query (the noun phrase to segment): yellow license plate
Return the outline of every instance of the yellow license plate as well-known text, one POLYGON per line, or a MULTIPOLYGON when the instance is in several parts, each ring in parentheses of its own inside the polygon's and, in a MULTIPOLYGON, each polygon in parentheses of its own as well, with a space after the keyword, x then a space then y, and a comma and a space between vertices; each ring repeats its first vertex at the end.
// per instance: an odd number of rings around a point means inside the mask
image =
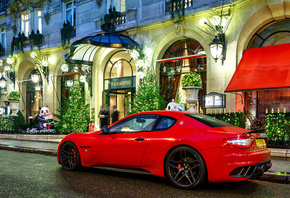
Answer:
POLYGON ((263 139, 256 139, 256 144, 258 147, 262 146, 266 146, 265 140, 263 139))

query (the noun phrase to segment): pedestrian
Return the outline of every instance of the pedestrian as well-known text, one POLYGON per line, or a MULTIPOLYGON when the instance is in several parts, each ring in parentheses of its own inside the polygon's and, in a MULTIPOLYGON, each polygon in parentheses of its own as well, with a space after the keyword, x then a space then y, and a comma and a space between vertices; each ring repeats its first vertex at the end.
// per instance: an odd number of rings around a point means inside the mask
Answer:
POLYGON ((103 103, 102 108, 99 112, 100 123, 100 127, 102 130, 103 126, 108 125, 109 117, 110 117, 109 110, 106 109, 106 105, 104 104, 103 103))
POLYGON ((116 122, 119 118, 119 112, 116 107, 116 105, 114 105, 113 108, 112 119, 112 123, 116 122))

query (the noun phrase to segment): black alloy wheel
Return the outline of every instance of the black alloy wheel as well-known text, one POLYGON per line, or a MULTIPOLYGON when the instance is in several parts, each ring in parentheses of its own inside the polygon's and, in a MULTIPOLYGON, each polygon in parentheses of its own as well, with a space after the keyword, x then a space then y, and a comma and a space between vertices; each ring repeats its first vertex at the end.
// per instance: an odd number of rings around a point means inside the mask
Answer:
POLYGON ((202 185, 206 180, 207 174, 205 162, 201 156, 197 151, 192 148, 188 147, 178 147, 171 151, 166 159, 165 166, 165 173, 167 177, 170 181, 172 183, 179 188, 184 189, 192 189, 202 185))
POLYGON ((59 153, 59 155, 60 163, 65 170, 71 170, 69 171, 76 170, 77 170, 81 168, 81 162, 79 152, 76 146, 76 145, 71 142, 65 142, 61 147, 59 153))

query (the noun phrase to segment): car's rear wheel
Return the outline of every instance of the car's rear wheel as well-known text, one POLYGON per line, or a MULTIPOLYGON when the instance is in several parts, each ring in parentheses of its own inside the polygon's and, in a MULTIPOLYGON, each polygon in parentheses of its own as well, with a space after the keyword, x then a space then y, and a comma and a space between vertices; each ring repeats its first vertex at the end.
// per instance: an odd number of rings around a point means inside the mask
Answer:
POLYGON ((186 189, 190 189, 195 188, 203 184, 206 180, 206 166, 204 160, 198 152, 192 148, 183 146, 184 147, 179 147, 172 150, 167 157, 165 163, 165 173, 167 177, 170 181, 172 183, 179 188, 186 189))
POLYGON ((76 146, 76 145, 71 142, 65 142, 61 147, 59 153, 59 157, 60 163, 65 170, 77 170, 81 168, 81 162, 79 152, 76 146))

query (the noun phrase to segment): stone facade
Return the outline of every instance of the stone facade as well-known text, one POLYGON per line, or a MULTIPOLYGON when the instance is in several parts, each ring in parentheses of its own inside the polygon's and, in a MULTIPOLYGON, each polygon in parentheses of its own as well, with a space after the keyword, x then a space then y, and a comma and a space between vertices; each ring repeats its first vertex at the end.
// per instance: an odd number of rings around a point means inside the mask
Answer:
MULTIPOLYGON (((171 2, 164 0, 144 0, 140 1, 132 0, 126 0, 126 11, 122 14, 126 14, 126 22, 118 25, 115 31, 129 36, 140 44, 144 44, 144 40, 149 40, 154 47, 152 61, 158 77, 160 64, 155 61, 161 59, 166 49, 175 42, 186 38, 190 38, 199 42, 202 46, 206 54, 207 70, 207 78, 206 87, 207 93, 214 92, 223 93, 235 71, 244 51, 253 35, 262 27, 270 22, 289 19, 290 13, 290 0, 239 0, 233 1, 209 0, 203 1, 193 0, 191 6, 185 9, 185 14, 184 19, 180 20, 176 18, 172 20, 170 12, 166 12, 166 3, 171 2), (234 5, 231 11, 232 18, 228 28, 225 34, 226 42, 226 58, 224 61, 218 60, 216 63, 210 55, 209 43, 213 41, 213 37, 203 31, 203 27, 198 26, 200 19, 212 17, 214 12, 224 9, 225 11, 229 10, 229 5, 234 5)), ((56 76, 61 73, 61 66, 64 60, 64 55, 68 53, 70 49, 70 44, 88 35, 93 35, 102 32, 101 27, 102 19, 107 12, 108 4, 109 0, 98 1, 94 0, 76 0, 76 22, 75 26, 76 34, 70 39, 70 43, 62 46, 60 30, 63 26, 65 19, 65 4, 70 1, 53 0, 39 1, 30 0, 26 1, 9 1, 9 5, 0 13, 0 28, 5 26, 6 40, 6 44, 5 55, 1 56, 1 60, 5 59, 10 55, 12 38, 21 32, 21 13, 29 10, 33 19, 34 10, 42 9, 42 33, 44 37, 44 43, 40 49, 54 57, 55 62, 49 65, 50 75, 49 82, 43 81, 43 105, 49 105, 51 112, 55 113, 60 104, 59 100, 60 94, 60 79, 56 76)), ((95 54, 92 73, 93 89, 91 98, 89 91, 86 90, 88 102, 95 111, 98 112, 103 101, 102 93, 104 88, 104 72, 108 59, 117 49, 112 49, 100 48, 95 54)), ((27 118, 26 109, 26 89, 23 85, 23 80, 26 80, 35 66, 34 61, 30 56, 30 46, 24 46, 24 53, 16 50, 13 55, 16 74, 16 89, 21 91, 23 99, 20 105, 20 109, 27 118)), ((226 109, 231 111, 238 110, 240 104, 235 94, 227 93, 226 109)), ((14 89, 12 84, 8 84, 8 92, 14 89)), ((96 123, 100 122, 96 113, 94 118, 96 123)), ((0 99, 5 100, 5 95, 2 95, 0 99)), ((30 26, 35 22, 32 19, 30 26)))

